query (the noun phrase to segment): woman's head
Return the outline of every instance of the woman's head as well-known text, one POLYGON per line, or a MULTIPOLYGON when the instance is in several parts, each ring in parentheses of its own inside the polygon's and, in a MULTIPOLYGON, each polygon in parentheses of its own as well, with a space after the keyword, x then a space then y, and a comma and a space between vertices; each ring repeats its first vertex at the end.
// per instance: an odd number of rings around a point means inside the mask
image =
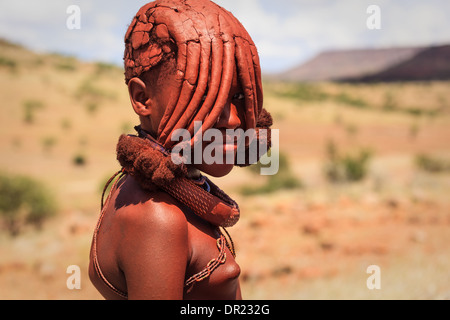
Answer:
POLYGON ((263 97, 258 53, 252 39, 239 21, 229 12, 209 0, 157 0, 142 7, 133 19, 125 36, 125 78, 128 85, 133 106, 141 119, 142 126, 151 133, 168 151, 177 143, 171 139, 174 131, 178 129, 186 129, 194 137, 194 123, 202 122, 202 133, 211 128, 226 129, 237 127, 245 130, 254 129, 262 110, 263 97))

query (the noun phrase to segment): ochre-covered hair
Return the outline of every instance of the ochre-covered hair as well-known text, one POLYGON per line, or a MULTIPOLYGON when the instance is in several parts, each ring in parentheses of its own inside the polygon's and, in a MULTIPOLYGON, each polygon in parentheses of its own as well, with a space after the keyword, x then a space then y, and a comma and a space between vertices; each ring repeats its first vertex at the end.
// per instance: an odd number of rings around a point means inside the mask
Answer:
POLYGON ((176 89, 161 121, 156 138, 168 150, 173 144, 170 138, 175 129, 188 129, 192 136, 194 132, 194 121, 201 121, 203 132, 213 127, 221 115, 227 100, 233 78, 234 65, 236 65, 237 74, 245 96, 245 117, 246 129, 255 129, 261 117, 266 119, 271 116, 262 109, 263 99, 260 64, 257 50, 250 36, 240 22, 229 12, 209 0, 157 0, 142 7, 133 19, 125 36, 125 53, 124 58, 126 84, 134 77, 140 77, 171 55, 176 57, 176 89))

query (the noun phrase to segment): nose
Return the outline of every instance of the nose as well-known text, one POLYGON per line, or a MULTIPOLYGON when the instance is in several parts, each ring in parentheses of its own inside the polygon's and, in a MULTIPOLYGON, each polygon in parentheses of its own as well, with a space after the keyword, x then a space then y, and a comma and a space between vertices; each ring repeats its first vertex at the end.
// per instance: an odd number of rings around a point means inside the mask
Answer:
POLYGON ((241 125, 241 120, 236 106, 232 103, 227 103, 220 116, 217 123, 216 123, 215 127, 219 129, 234 129, 232 130, 239 128, 241 125))

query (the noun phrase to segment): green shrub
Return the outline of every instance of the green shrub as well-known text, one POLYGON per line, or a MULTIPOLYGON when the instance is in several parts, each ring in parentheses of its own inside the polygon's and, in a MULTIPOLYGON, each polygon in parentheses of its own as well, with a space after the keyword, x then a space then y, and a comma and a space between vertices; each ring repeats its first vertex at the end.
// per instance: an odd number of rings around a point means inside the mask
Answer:
POLYGON ((397 110, 398 106, 394 96, 392 93, 393 92, 387 92, 385 95, 383 105, 383 109, 386 111, 393 111, 397 110))
POLYGON ((84 99, 91 103, 96 103, 100 102, 105 99, 111 100, 115 100, 117 97, 116 93, 111 91, 106 90, 98 86, 98 84, 94 84, 95 80, 94 78, 88 78, 80 84, 75 95, 76 99, 84 99))
POLYGON ((40 228, 45 220, 56 213, 56 202, 49 190, 41 182, 25 176, 13 175, 9 175, 4 173, 0 173, 0 218, 3 225, 9 232, 13 236, 18 235, 22 227, 27 224, 31 224, 37 228, 40 228))
POLYGON ((292 176, 287 176, 275 175, 270 177, 268 182, 262 186, 258 187, 254 187, 246 186, 242 187, 240 191, 242 195, 246 195, 267 194, 275 192, 281 190, 290 190, 302 187, 302 185, 298 179, 292 176))
POLYGON ((324 101, 330 97, 324 92, 320 90, 318 86, 314 84, 304 83, 285 83, 280 85, 266 84, 269 90, 278 96, 283 97, 290 98, 302 101, 310 102, 317 101, 324 101))
MULTIPOLYGON (((289 190, 299 188, 303 186, 301 182, 294 176, 290 168, 289 160, 285 154, 279 153, 279 170, 277 174, 269 176, 267 181, 264 185, 255 187, 253 186, 245 186, 241 188, 240 192, 244 195, 266 194, 274 192, 281 190, 289 190)), ((249 170, 255 174, 259 174, 262 166, 263 165, 259 162, 254 165, 249 167, 249 170)), ((270 155, 270 149, 269 152, 270 155)))
POLYGON ((368 103, 365 101, 361 99, 355 98, 349 96, 345 93, 341 93, 335 96, 335 101, 346 105, 358 108, 365 108, 369 107, 368 103))
POLYGON ((35 119, 35 113, 36 111, 44 108, 44 105, 42 101, 36 100, 27 100, 23 102, 24 116, 24 121, 27 123, 33 123, 35 119))
POLYGON ((59 70, 72 72, 73 71, 77 70, 77 61, 75 58, 71 57, 63 57, 65 58, 61 58, 61 60, 56 63, 55 64, 55 68, 59 70))
POLYGON ((95 75, 102 75, 104 74, 119 73, 124 71, 118 66, 114 64, 102 62, 97 62, 95 65, 96 69, 95 71, 95 75))
POLYGON ((362 180, 366 177, 368 170, 368 166, 371 156, 371 152, 366 149, 362 149, 356 152, 343 155, 340 154, 335 143, 331 140, 327 145, 327 162, 325 166, 325 173, 328 180, 333 183, 346 182, 356 182, 362 180))
POLYGON ((50 153, 53 148, 56 144, 57 143, 57 139, 53 136, 46 136, 48 137, 44 137, 42 140, 43 149, 45 153, 50 153))
POLYGON ((435 173, 450 172, 450 160, 442 159, 441 159, 424 154, 419 154, 421 155, 416 156, 415 161, 417 167, 422 170, 428 172, 435 173))
POLYGON ((17 62, 7 57, 0 56, 0 67, 4 67, 9 68, 10 71, 15 71, 17 67, 17 62))
POLYGON ((347 181, 359 181, 365 178, 368 170, 368 162, 371 156, 369 151, 365 150, 360 150, 357 154, 353 155, 345 155, 341 160, 343 166, 345 170, 345 177, 347 181))
POLYGON ((73 157, 72 161, 75 166, 82 166, 86 165, 87 162, 85 154, 79 153, 73 157))
POLYGON ((86 108, 86 112, 87 110, 88 114, 93 115, 97 112, 99 108, 98 103, 94 102, 89 102, 88 104, 87 102, 86 108))

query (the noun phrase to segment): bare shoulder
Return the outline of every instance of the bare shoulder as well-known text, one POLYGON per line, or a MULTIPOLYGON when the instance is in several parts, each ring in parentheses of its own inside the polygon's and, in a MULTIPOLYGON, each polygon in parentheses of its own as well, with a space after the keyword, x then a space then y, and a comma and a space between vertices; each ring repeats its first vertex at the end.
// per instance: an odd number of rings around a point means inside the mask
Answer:
POLYGON ((137 183, 132 177, 128 176, 120 186, 115 199, 115 218, 120 225, 122 241, 129 247, 131 242, 136 242, 143 241, 148 244, 158 245, 167 241, 174 241, 187 243, 187 235, 188 225, 186 217, 183 211, 180 207, 179 203, 169 195, 163 192, 147 192, 141 189, 137 183))
POLYGON ((150 222, 156 226, 174 225, 178 226, 188 224, 185 215, 178 202, 165 192, 161 191, 148 192, 140 188, 136 181, 130 175, 120 186, 115 202, 116 211, 123 222, 127 224, 137 224, 141 225, 145 222, 150 222))

